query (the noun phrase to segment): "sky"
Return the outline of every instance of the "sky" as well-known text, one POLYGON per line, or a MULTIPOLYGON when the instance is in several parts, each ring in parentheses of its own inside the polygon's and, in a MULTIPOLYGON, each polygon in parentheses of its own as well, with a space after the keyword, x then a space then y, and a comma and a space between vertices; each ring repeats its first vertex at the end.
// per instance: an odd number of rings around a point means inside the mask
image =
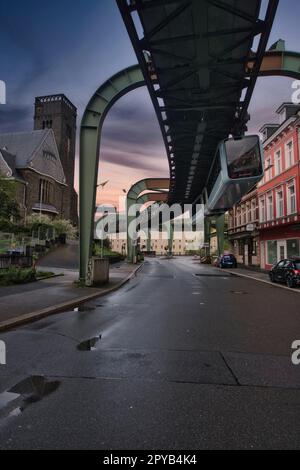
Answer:
MULTIPOLYGON (((47 3, 36 0, 16 1, 0 0, 0 80, 5 80, 7 87, 7 106, 0 106, 0 132, 24 131, 33 129, 34 96, 63 93, 78 107, 78 128, 85 105, 101 83, 120 70, 136 63, 136 58, 121 16, 114 0, 53 0, 47 3)), ((133 183, 145 177, 169 177, 167 159, 158 123, 147 90, 143 88, 132 92, 117 103, 110 112, 105 122, 100 154, 99 182, 110 181, 98 195, 98 203, 116 204, 123 189, 129 189, 133 183)), ((287 78, 260 78, 258 82, 250 108, 251 119, 248 130, 256 133, 265 122, 276 122, 275 111, 283 101, 290 101, 292 80, 287 78)), ((300 4, 299 0, 281 0, 270 41, 270 45, 280 38, 286 40, 286 50, 300 50, 300 4)), ((78 186, 78 144, 77 157, 76 186, 78 186)))

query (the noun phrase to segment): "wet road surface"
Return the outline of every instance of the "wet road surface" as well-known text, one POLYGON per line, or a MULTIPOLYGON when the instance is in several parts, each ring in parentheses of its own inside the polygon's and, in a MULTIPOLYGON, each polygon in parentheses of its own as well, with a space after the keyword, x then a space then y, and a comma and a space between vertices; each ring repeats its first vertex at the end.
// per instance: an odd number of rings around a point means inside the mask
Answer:
POLYGON ((232 276, 210 267, 200 266, 188 258, 171 260, 148 260, 136 278, 118 292, 88 304, 77 311, 54 316, 0 336, 7 346, 7 366, 0 366, 0 449, 163 449, 300 448, 300 368, 291 364, 291 345, 300 335, 300 299, 298 294, 257 282, 232 276))

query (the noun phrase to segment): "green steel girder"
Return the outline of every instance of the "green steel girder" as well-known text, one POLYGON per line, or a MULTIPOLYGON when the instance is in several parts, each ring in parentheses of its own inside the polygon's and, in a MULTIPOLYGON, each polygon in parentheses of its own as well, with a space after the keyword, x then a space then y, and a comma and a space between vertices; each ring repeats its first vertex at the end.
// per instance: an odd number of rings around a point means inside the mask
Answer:
POLYGON ((86 282, 87 270, 89 261, 92 254, 92 246, 96 200, 96 190, 98 178, 100 144, 103 124, 106 116, 113 105, 123 96, 133 90, 145 85, 144 77, 142 73, 139 65, 134 65, 123 70, 112 77, 99 87, 89 102, 84 113, 81 125, 80 144, 80 279, 86 282))
POLYGON ((147 191, 157 191, 169 189, 170 180, 165 178, 153 178, 151 179, 145 179, 138 182, 132 186, 127 195, 126 213, 127 217, 127 256, 128 262, 133 263, 135 256, 135 248, 133 245, 133 241, 130 236, 129 231, 129 227, 134 221, 136 217, 136 214, 131 214, 131 210, 134 205, 141 204, 145 204, 146 202, 163 200, 167 202, 168 194, 166 192, 146 194, 141 194, 147 191))
MULTIPOLYGON (((220 256, 224 253, 225 235, 225 213, 217 216, 206 216, 204 220, 204 240, 206 244, 210 244, 212 236, 216 236, 217 237, 218 255, 220 256), (213 225, 216 228, 216 232, 212 235, 212 229, 213 225)), ((210 255, 210 248, 209 253, 210 255)))
MULTIPOLYGON (((99 154, 102 128, 106 115, 116 101, 132 90, 145 85, 145 74, 143 74, 139 64, 125 69, 106 81, 94 94, 85 111, 82 121, 80 147, 80 278, 85 281, 88 263, 91 255, 93 234, 96 194, 96 188, 98 177, 99 154)), ((285 76, 300 79, 300 53, 285 51, 283 42, 279 41, 278 46, 265 53, 258 76, 285 76)), ((169 136, 173 136, 174 142, 184 138, 185 132, 188 139, 192 139, 192 132, 188 126, 192 124, 191 120, 186 123, 187 128, 183 127, 181 121, 177 123, 171 122, 167 118, 161 120, 165 142, 169 136), (170 127, 166 131, 166 126, 170 127)), ((159 191, 160 187, 150 188, 141 182, 132 188, 131 197, 136 201, 142 192, 151 189, 159 191)), ((176 167, 181 170, 181 161, 180 157, 184 156, 183 167, 189 155, 182 152, 176 159, 176 167)), ((165 97, 167 93, 175 93, 175 89, 164 88, 156 91, 156 95, 161 95, 165 97)), ((245 72, 245 87, 247 82, 247 77, 254 65, 251 60, 247 65, 245 72)), ((208 172, 210 168, 199 163, 199 171, 208 172)), ((177 181, 175 186, 184 188, 184 182, 177 181)), ((150 5, 146 3, 141 6, 146 8, 154 6, 153 0, 150 5)), ((173 144, 168 143, 169 152, 173 152, 173 144)), ((207 130, 201 134, 209 136, 211 130, 207 130)), ((196 88, 196 92, 207 93, 207 91, 196 88)), ((174 156, 171 160, 172 171, 175 163, 174 156)), ((237 86, 231 83, 227 85, 228 88, 237 86)), ((222 2, 213 1, 214 4, 218 3, 221 8, 222 2)), ((206 156, 202 152, 202 157, 206 156)), ((222 244, 221 240, 219 252, 222 244)))
MULTIPOLYGON (((280 50, 270 50, 265 54, 259 74, 259 76, 283 76, 298 79, 300 79, 300 53, 290 51, 280 50)), ((251 69, 251 63, 248 68, 251 69)))

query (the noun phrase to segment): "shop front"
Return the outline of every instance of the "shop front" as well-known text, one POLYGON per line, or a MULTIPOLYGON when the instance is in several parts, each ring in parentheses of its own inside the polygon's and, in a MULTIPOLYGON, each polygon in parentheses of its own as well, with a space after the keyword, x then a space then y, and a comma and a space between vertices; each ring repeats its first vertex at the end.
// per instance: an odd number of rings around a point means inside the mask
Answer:
POLYGON ((260 267, 259 244, 259 233, 255 229, 255 227, 249 226, 248 227, 249 230, 239 233, 229 234, 229 239, 233 247, 234 254, 237 259, 238 264, 248 267, 260 267))
POLYGON ((260 235, 261 253, 261 267, 264 269, 270 270, 273 265, 284 259, 296 257, 300 257, 300 224, 276 228, 269 230, 262 230, 260 235))

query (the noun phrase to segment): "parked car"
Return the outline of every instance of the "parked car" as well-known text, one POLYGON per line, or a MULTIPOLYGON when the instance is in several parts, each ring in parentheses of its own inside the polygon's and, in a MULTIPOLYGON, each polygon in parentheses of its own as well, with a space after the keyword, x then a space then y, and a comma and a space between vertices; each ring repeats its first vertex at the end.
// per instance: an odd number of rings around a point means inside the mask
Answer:
POLYGON ((230 268, 237 268, 237 260, 234 255, 230 254, 225 254, 218 258, 215 264, 218 267, 223 269, 230 268))
POLYGON ((286 283, 287 287, 294 288, 300 285, 300 258, 293 258, 289 259, 283 260, 277 264, 273 267, 269 274, 271 282, 277 283, 275 282, 286 283))

